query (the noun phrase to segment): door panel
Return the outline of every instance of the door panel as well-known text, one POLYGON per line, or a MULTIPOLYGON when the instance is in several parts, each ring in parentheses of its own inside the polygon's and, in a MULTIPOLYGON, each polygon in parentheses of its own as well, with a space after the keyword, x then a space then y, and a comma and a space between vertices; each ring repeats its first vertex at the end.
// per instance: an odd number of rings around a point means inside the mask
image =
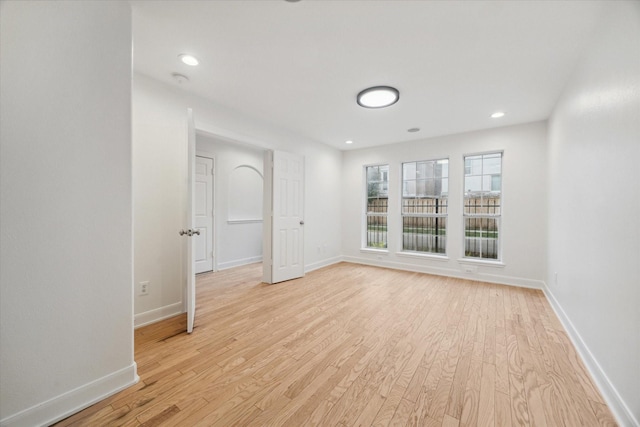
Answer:
POLYGON ((213 159, 199 156, 196 156, 195 165, 195 228, 201 233, 192 237, 195 239, 195 273, 200 273, 214 270, 213 228, 213 159))
POLYGON ((298 155, 277 151, 273 151, 273 186, 272 190, 273 206, 279 207, 274 210, 272 221, 272 250, 273 258, 272 283, 275 283, 304 276, 303 252, 304 248, 304 222, 303 218, 304 200, 304 158, 298 155))

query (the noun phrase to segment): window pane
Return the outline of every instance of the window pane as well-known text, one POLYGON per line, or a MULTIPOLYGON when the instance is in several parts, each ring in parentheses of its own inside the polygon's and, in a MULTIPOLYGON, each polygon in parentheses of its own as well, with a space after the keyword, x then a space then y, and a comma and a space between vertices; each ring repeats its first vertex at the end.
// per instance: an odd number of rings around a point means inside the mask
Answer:
POLYGON ((367 212, 386 212, 388 193, 388 176, 389 169, 388 165, 382 165, 378 166, 370 166, 366 168, 367 184, 367 212), (381 210, 382 206, 386 209, 381 210))
POLYGON ((490 188, 492 192, 500 192, 501 190, 501 175, 492 175, 491 178, 491 188, 490 188))
POLYGON ((497 153, 493 154, 483 155, 483 167, 482 174, 485 175, 497 174, 501 174, 501 153, 497 153))
POLYGON ((482 190, 482 177, 480 176, 465 176, 464 188, 465 192, 481 192, 482 190))
POLYGON ((406 203, 406 199, 412 198, 419 199, 426 199, 442 198, 448 196, 448 159, 435 160, 403 163, 403 203, 402 201, 403 212, 430 213, 416 207, 419 205, 426 205, 422 202, 417 202, 413 204, 406 203))
POLYGON ((415 179, 410 181, 404 181, 403 184, 403 196, 404 198, 409 197, 415 197, 416 195, 416 183, 415 179))
POLYGON ((382 249, 387 248, 387 217, 385 216, 368 215, 367 217, 366 246, 370 248, 378 248, 382 249))
POLYGON ((501 215, 501 198, 500 194, 488 194, 484 195, 479 193, 471 193, 465 194, 464 203, 464 215, 501 215))
POLYGON ((465 256, 483 259, 499 259, 499 227, 501 211, 501 183, 502 153, 491 153, 465 157, 464 206, 463 212, 465 217, 465 256))
POLYGON ((387 219, 386 215, 388 210, 388 189, 389 165, 366 166, 366 173, 367 181, 366 186, 367 190, 367 203, 366 208, 367 212, 366 221, 366 247, 383 249, 387 247, 387 219))
POLYGON ((410 163, 404 163, 403 166, 403 180, 415 180, 416 178, 416 165, 415 161, 410 163))
POLYGON ((430 214, 434 215, 439 214, 447 214, 448 202, 448 198, 446 197, 434 198, 405 198, 402 202, 402 212, 405 214, 430 214))
POLYGON ((388 198, 382 198, 374 197, 368 199, 367 208, 367 213, 387 213, 388 207, 388 198))
POLYGON ((498 259, 499 250, 498 246, 499 238, 498 218, 471 218, 467 217, 465 220, 465 256, 486 259, 498 259))
POLYGON ((429 162, 418 162, 416 171, 417 177, 418 179, 422 179, 433 178, 434 176, 434 163, 436 163, 431 161, 429 162))
POLYGON ((403 250, 433 253, 440 253, 444 254, 446 251, 446 218, 442 217, 419 217, 405 216, 403 219, 403 250))
POLYGON ((465 175, 482 175, 482 155, 477 156, 469 156, 465 158, 465 175))

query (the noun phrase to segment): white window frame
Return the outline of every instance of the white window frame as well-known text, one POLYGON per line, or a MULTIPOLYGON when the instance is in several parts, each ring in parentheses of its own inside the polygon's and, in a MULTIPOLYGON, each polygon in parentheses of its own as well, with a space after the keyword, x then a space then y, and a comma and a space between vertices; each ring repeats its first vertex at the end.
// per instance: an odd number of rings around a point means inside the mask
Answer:
MULTIPOLYGON (((462 198, 462 257, 459 261, 466 262, 488 264, 493 264, 499 266, 503 266, 503 233, 502 220, 504 213, 504 194, 503 190, 504 166, 504 151, 500 150, 486 152, 463 154, 463 170, 462 181, 463 185, 462 198), (467 174, 466 161, 468 157, 495 155, 500 154, 500 214, 477 214, 465 213, 465 194, 468 190, 464 187, 465 179, 467 174), (497 228, 497 258, 486 258, 470 256, 466 256, 466 219, 471 218, 481 219, 486 218, 495 220, 497 228)), ((492 176, 491 183, 491 187, 493 187, 493 177, 497 174, 486 174, 492 176)), ((482 170, 479 176, 485 176, 482 170)))
MULTIPOLYGON (((400 168, 400 228, 402 236, 400 240, 400 254, 405 255, 414 255, 422 257, 426 257, 447 258, 448 235, 449 223, 448 215, 449 203, 447 202, 447 213, 405 213, 403 208, 405 179, 404 178, 404 170, 405 164, 415 163, 416 164, 424 162, 434 162, 447 161, 447 188, 449 188, 449 175, 450 161, 448 157, 442 157, 429 159, 406 161, 401 163, 400 168), (443 218, 445 221, 445 245, 444 252, 438 252, 411 250, 404 248, 404 217, 423 218, 443 218)), ((449 198, 449 191, 447 191, 447 199, 449 198)), ((417 178, 414 180, 417 182, 417 178)))
POLYGON ((389 214, 389 205, 388 198, 390 171, 390 163, 381 163, 379 164, 371 164, 363 166, 364 185, 363 194, 364 192, 363 204, 362 239, 361 251, 367 251, 388 253, 389 249, 389 214), (369 197, 368 192, 369 181, 367 172, 368 168, 377 167, 384 167, 387 166, 387 184, 386 188, 387 194, 387 211, 383 213, 377 212, 368 212, 368 201, 369 197), (386 247, 380 247, 368 246, 368 217, 382 217, 386 218, 386 247))

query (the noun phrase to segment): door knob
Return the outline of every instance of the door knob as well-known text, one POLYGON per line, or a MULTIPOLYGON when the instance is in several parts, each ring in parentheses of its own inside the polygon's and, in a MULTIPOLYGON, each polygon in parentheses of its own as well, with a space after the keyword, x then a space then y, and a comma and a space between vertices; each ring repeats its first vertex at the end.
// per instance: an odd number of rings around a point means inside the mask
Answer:
POLYGON ((304 225, 304 221, 302 219, 300 222, 300 225, 304 225))
POLYGON ((190 237, 191 236, 196 235, 200 235, 200 230, 194 230, 190 229, 186 230, 182 229, 179 231, 179 235, 181 236, 186 235, 190 237))

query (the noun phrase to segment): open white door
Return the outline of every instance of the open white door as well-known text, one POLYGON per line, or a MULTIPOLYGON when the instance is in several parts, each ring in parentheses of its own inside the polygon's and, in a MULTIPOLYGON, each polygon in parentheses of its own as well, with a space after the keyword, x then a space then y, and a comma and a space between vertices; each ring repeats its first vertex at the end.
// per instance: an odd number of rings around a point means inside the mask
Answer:
MULTIPOLYGON (((270 269, 265 267, 265 281, 269 283, 276 283, 301 277, 304 275, 304 157, 295 154, 278 151, 267 152, 267 160, 265 164, 265 177, 269 175, 268 183, 271 187, 270 207, 266 212, 271 212, 270 227, 266 227, 270 233, 271 244, 269 250, 264 251, 270 261, 270 269), (266 272, 270 270, 270 275, 266 272)), ((269 195, 268 190, 264 195, 269 195)))
POLYGON ((187 319, 187 332, 190 333, 193 331, 195 316, 196 297, 195 280, 195 240, 192 235, 199 235, 200 233, 195 224, 195 167, 196 153, 195 149, 196 135, 193 113, 192 109, 188 109, 188 139, 187 178, 188 182, 187 201, 187 230, 180 230, 180 234, 188 239, 186 246, 186 281, 187 287, 186 291, 187 319))

